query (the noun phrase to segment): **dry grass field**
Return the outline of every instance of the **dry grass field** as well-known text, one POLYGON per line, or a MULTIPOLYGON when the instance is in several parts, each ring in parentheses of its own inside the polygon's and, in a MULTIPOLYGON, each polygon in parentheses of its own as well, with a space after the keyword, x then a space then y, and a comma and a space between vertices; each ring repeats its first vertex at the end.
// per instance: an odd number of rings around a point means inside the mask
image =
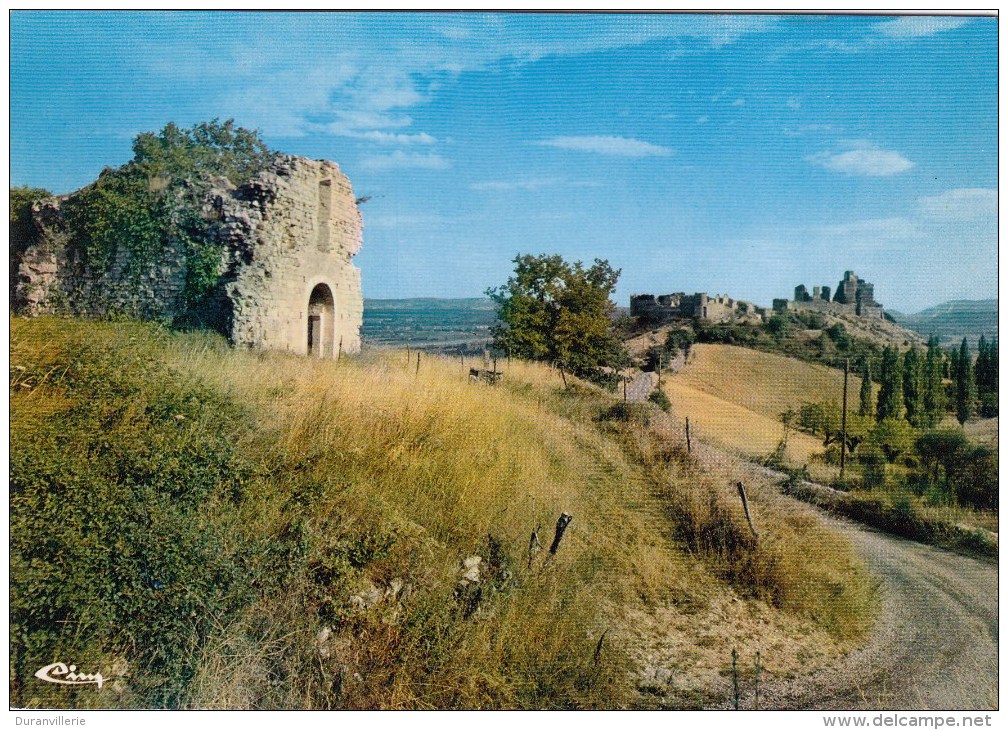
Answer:
MULTIPOLYGON (((687 364, 676 377, 691 388, 745 408, 760 415, 779 421, 780 414, 789 408, 797 410, 802 404, 829 401, 840 403, 843 392, 843 371, 787 357, 729 345, 697 344, 692 347, 687 364)), ((848 380, 848 406, 856 408, 861 379, 852 372, 848 380)))
MULTIPOLYGON (((776 448, 785 431, 779 415, 789 409, 797 410, 804 403, 842 400, 843 372, 791 358, 728 345, 697 344, 691 348, 687 364, 677 373, 663 377, 663 387, 672 404, 673 413, 680 419, 690 418, 692 431, 701 440, 706 439, 749 457, 764 457, 776 448)), ((824 451, 820 439, 793 430, 789 433, 786 457, 795 466, 807 464, 813 455, 824 451)), ((861 379, 851 374, 848 384, 848 407, 855 407, 861 379)))

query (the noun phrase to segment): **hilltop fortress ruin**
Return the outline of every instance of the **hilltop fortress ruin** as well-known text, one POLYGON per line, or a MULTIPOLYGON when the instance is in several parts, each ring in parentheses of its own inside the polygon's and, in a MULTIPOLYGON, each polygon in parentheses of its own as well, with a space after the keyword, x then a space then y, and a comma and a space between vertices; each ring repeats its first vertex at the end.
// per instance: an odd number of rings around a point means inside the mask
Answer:
MULTIPOLYGON (((758 323, 765 320, 770 313, 765 308, 721 294, 712 297, 703 292, 691 294, 679 292, 665 295, 639 294, 630 296, 630 316, 658 324, 674 320, 692 319, 717 323, 730 321, 758 323)), ((772 311, 778 313, 804 311, 815 311, 839 316, 847 315, 866 320, 886 320, 884 309, 874 298, 874 285, 857 277, 853 271, 846 271, 834 294, 829 286, 814 286, 811 295, 803 283, 795 287, 793 300, 779 298, 773 300, 772 311)))
POLYGON ((795 287, 793 300, 781 299, 774 299, 772 304, 774 312, 811 310, 835 314, 850 314, 867 319, 885 319, 883 306, 874 300, 874 284, 858 278, 854 272, 848 270, 844 274, 831 301, 830 295, 831 291, 829 286, 814 286, 811 296, 803 283, 795 287))
MULTIPOLYGON (((32 207, 33 242, 12 264, 15 286, 10 298, 13 311, 29 315, 52 313, 102 317, 119 314, 148 319, 202 323, 222 331, 234 345, 329 358, 359 350, 363 307, 359 270, 351 263, 362 244, 362 219, 349 181, 335 163, 277 154, 267 166, 238 188, 222 176, 197 189, 188 182, 202 239, 212 244, 199 249, 211 259, 202 263, 214 285, 196 304, 187 295, 195 267, 191 244, 168 237, 162 250, 143 256, 118 245, 105 268, 88 264, 63 212, 69 195, 40 200, 32 207)), ((152 185, 165 185, 165 181, 151 180, 152 185)))
POLYGON ((760 321, 766 316, 766 310, 751 303, 733 299, 727 295, 719 294, 711 298, 704 292, 689 294, 680 292, 664 295, 643 294, 630 296, 630 315, 659 323, 675 319, 697 319, 714 322, 719 322, 731 319, 760 321))

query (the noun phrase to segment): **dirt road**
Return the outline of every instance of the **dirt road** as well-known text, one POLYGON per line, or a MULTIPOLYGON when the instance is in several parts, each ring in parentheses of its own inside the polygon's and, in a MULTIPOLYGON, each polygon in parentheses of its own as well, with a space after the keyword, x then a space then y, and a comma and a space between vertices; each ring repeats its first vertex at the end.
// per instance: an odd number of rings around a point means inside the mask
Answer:
POLYGON ((850 654, 837 666, 808 676, 770 682, 761 689, 761 709, 881 709, 972 710, 998 708, 998 586, 996 565, 888 535, 857 524, 825 517, 862 552, 873 575, 880 581, 881 616, 870 640, 863 648, 850 654))

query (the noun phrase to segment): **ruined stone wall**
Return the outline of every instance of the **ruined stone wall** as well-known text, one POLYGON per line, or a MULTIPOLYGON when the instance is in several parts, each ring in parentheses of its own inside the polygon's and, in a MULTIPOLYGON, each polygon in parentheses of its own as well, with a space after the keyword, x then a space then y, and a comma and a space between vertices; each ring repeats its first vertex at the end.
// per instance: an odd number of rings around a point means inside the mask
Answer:
POLYGON ((29 315, 64 313, 85 316, 123 315, 147 319, 172 320, 179 310, 181 297, 185 286, 186 259, 178 244, 170 243, 159 255, 148 260, 135 259, 124 247, 117 249, 108 271, 94 271, 83 261, 62 216, 63 196, 41 200, 33 206, 33 222, 37 231, 36 242, 24 252, 17 263, 16 288, 11 294, 12 310, 29 315))
POLYGON ((65 198, 51 198, 38 202, 32 210, 37 239, 17 261, 17 286, 10 299, 13 310, 23 314, 66 313, 93 316, 120 314, 147 319, 213 321, 235 345, 328 357, 359 351, 363 306, 359 270, 351 264, 362 243, 362 221, 350 183, 335 163, 277 154, 273 164, 236 190, 224 177, 198 191, 206 237, 220 252, 220 284, 209 296, 214 312, 188 312, 184 298, 188 263, 180 242, 169 241, 163 250, 144 260, 135 259, 124 247, 119 247, 108 270, 93 271, 81 259, 79 242, 73 241, 60 210, 65 198), (315 316, 315 348, 310 347, 310 319, 315 316))
POLYGON ((335 163, 289 157, 236 192, 218 191, 228 246, 240 259, 232 264, 234 276, 225 289, 232 308, 231 340, 237 345, 263 349, 278 349, 307 355, 309 347, 309 302, 316 287, 327 288, 333 302, 324 308, 322 351, 314 350, 313 355, 330 356, 359 351, 363 306, 359 270, 350 262, 362 245, 362 222, 350 184, 335 163))

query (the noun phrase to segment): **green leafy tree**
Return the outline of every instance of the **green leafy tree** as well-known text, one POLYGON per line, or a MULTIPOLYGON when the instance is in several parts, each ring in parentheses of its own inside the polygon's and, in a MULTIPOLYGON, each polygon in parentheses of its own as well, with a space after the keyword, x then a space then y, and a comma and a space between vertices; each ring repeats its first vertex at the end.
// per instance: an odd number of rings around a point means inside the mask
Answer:
POLYGON ((909 454, 913 449, 916 435, 912 426, 904 418, 887 418, 877 423, 865 440, 865 447, 877 447, 885 456, 888 462, 893 463, 902 456, 909 454))
POLYGON ((943 386, 943 379, 944 359, 937 337, 933 336, 929 339, 927 352, 924 363, 924 409, 926 414, 925 425, 930 428, 936 427, 941 420, 945 412, 945 396, 943 386))
POLYGON ((903 362, 903 379, 904 403, 906 410, 906 419, 912 426, 920 428, 926 426, 927 416, 924 400, 925 385, 924 380, 924 362, 917 347, 913 345, 904 355, 903 362))
POLYGON ((611 316, 615 306, 610 300, 620 273, 606 261, 597 259, 587 268, 580 262, 570 264, 558 255, 519 255, 514 258, 515 272, 504 285, 486 292, 497 305, 500 324, 493 330, 495 346, 522 358, 553 362, 564 371, 598 382, 607 382, 603 368, 621 369, 629 363, 628 353, 614 333, 611 316))
POLYGON ((860 402, 858 415, 862 417, 869 417, 874 411, 874 403, 872 387, 870 359, 865 358, 863 362, 861 377, 861 383, 859 395, 860 402))
POLYGON ((962 426, 974 413, 976 397, 976 386, 968 343, 964 336, 956 360, 956 374, 955 378, 956 392, 956 418, 962 426))
POLYGON ((236 126, 232 119, 222 122, 216 119, 183 129, 171 122, 158 133, 144 132, 133 140, 133 159, 117 169, 106 168, 94 183, 69 196, 63 206, 64 217, 81 260, 95 273, 108 271, 120 250, 128 253, 126 277, 139 275, 149 263, 156 260, 172 242, 184 252, 187 262, 182 305, 189 311, 182 320, 194 313, 217 284, 222 253, 216 237, 208 234, 207 223, 199 217, 200 196, 213 178, 226 177, 233 185, 243 184, 274 156, 256 132, 236 126))
POLYGON ((880 422, 886 419, 897 419, 903 417, 904 407, 902 370, 898 350, 894 347, 886 347, 883 351, 879 372, 880 388, 878 395, 876 411, 876 419, 880 422))

